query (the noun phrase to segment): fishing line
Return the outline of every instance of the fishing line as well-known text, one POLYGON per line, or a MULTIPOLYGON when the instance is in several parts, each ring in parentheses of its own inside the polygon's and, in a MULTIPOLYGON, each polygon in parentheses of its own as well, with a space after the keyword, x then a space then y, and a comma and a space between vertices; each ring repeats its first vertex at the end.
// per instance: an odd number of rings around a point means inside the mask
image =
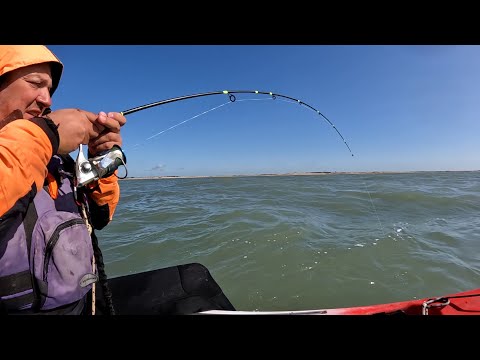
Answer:
MULTIPOLYGON (((187 122, 203 115, 226 105, 230 104, 231 102, 230 101, 217 106, 212 108, 196 115, 188 119, 182 121, 174 125, 155 134, 151 136, 144 140, 146 141, 150 140, 164 133, 177 127, 178 126, 187 122)), ((134 148, 139 146, 142 144, 136 144, 135 143, 134 148)))
POLYGON ((149 140, 166 132, 178 126, 196 118, 209 112, 217 109, 226 105, 230 103, 231 102, 227 102, 220 105, 203 112, 196 115, 179 123, 168 128, 162 131, 147 138, 146 140, 149 140))
POLYGON ((298 99, 285 95, 269 92, 254 90, 236 90, 234 91, 225 90, 221 91, 216 91, 204 93, 200 93, 172 98, 135 107, 121 112, 123 116, 130 114, 150 108, 170 103, 194 98, 215 95, 228 95, 230 101, 235 103, 236 99, 234 94, 245 93, 270 95, 271 99, 283 98, 307 107, 315 112, 319 115, 330 125, 331 125, 340 137, 352 156, 354 156, 348 144, 343 136, 333 123, 324 115, 318 110, 312 106, 298 99))
MULTIPOLYGON (((150 140, 166 132, 175 128, 180 125, 199 117, 219 108, 233 103, 231 100, 220 105, 214 107, 208 110, 202 112, 178 123, 169 127, 169 128, 163 130, 145 139, 145 141, 146 141, 150 140)), ((258 99, 248 98, 250 99, 245 99, 235 100, 239 102, 244 101, 267 101, 271 99, 258 99)), ((139 143, 132 146, 135 148, 139 147, 139 146, 144 143, 139 143)), ((283 100, 281 101, 288 102, 292 102, 290 101, 283 100)))
MULTIPOLYGON (((178 126, 205 114, 209 112, 217 109, 226 105, 234 103, 232 101, 228 101, 228 102, 222 104, 218 106, 212 108, 196 115, 179 123, 168 128, 158 133, 153 135, 145 140, 149 140, 170 130, 178 126)), ((236 101, 239 101, 237 102, 244 101, 264 101, 269 99, 241 99, 236 101)))
POLYGON ((380 219, 377 211, 370 193, 364 180, 363 182, 364 186, 369 196, 370 202, 374 211, 375 214, 378 222, 381 228, 383 235, 384 238, 386 238, 386 236, 383 225, 380 219))

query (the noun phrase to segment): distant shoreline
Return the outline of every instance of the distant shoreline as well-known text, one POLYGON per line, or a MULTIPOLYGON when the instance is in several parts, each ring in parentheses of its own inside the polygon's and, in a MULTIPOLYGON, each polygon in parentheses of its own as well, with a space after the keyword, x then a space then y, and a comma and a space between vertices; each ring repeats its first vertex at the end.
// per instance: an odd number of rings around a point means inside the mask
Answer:
POLYGON ((272 174, 268 173, 260 174, 250 174, 228 175, 215 175, 193 176, 179 176, 173 175, 159 176, 137 177, 128 177, 120 180, 148 180, 171 179, 179 179, 202 178, 223 178, 246 177, 253 177, 292 176, 309 176, 330 175, 353 174, 393 174, 414 173, 437 172, 475 172, 480 170, 432 170, 430 171, 426 170, 420 171, 385 171, 355 172, 309 172, 300 172, 272 174))

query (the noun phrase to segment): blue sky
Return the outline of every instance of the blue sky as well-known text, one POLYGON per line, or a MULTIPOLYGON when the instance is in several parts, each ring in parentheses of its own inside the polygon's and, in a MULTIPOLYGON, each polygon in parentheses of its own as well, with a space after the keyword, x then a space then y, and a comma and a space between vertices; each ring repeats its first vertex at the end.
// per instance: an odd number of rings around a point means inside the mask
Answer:
POLYGON ((305 106, 278 98, 274 100, 265 95, 238 94, 234 103, 225 95, 215 95, 180 101, 147 109, 127 115, 127 124, 122 128, 123 148, 127 158, 128 176, 192 176, 279 173, 313 171, 369 171, 480 170, 480 46, 331 45, 56 45, 48 47, 60 58, 65 67, 61 83, 54 97, 53 109, 75 107, 93 111, 122 111, 154 102, 186 95, 225 90, 255 90, 275 93, 298 99, 320 111, 334 124, 352 150, 353 156, 334 128, 318 114, 305 106))

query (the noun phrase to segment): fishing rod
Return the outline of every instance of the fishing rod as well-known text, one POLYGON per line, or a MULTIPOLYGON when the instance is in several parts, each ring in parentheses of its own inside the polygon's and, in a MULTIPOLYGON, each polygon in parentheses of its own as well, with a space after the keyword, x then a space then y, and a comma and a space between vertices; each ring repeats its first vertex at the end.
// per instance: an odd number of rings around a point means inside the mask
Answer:
POLYGON ((163 100, 135 107, 121 112, 123 116, 130 114, 153 107, 163 105, 174 102, 200 97, 215 95, 228 95, 231 102, 235 102, 236 98, 234 94, 248 93, 251 94, 259 94, 270 95, 274 101, 278 97, 287 99, 295 102, 299 104, 307 107, 315 112, 319 115, 331 125, 340 137, 350 152, 351 156, 354 156, 349 146, 344 138, 340 132, 332 122, 324 115, 318 110, 312 106, 298 99, 288 96, 276 93, 271 92, 267 92, 255 90, 236 90, 232 91, 228 90, 224 90, 220 91, 217 91, 187 95, 163 100))
MULTIPOLYGON (((86 159, 82 150, 82 145, 80 145, 78 155, 76 162, 76 187, 80 187, 84 186, 92 181, 111 174, 121 165, 126 166, 126 157, 121 148, 117 146, 106 152, 92 159, 86 159)), ((231 102, 235 102, 236 98, 234 94, 258 94, 269 95, 274 101, 277 97, 287 99, 307 107, 315 112, 331 125, 340 137, 352 156, 354 156, 349 146, 343 136, 333 123, 324 115, 318 110, 312 106, 298 99, 289 96, 276 93, 254 90, 237 90, 233 91, 225 90, 217 91, 187 95, 163 100, 139 106, 119 112, 124 116, 153 107, 188 99, 214 95, 228 95, 231 102)))

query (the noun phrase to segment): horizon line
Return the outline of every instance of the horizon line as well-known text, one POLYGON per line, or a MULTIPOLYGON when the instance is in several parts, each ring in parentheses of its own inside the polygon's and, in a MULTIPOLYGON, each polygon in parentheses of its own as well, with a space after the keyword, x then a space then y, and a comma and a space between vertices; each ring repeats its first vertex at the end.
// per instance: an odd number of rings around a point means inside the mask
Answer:
POLYGON ((475 172, 480 170, 405 170, 403 171, 323 171, 301 172, 275 173, 244 174, 226 175, 169 175, 147 176, 138 176, 140 177, 131 176, 123 178, 119 178, 119 180, 165 179, 169 179, 176 178, 174 179, 189 178, 208 178, 231 177, 247 177, 270 176, 306 176, 327 175, 350 174, 354 175, 357 174, 394 174, 409 173, 432 172, 475 172))

